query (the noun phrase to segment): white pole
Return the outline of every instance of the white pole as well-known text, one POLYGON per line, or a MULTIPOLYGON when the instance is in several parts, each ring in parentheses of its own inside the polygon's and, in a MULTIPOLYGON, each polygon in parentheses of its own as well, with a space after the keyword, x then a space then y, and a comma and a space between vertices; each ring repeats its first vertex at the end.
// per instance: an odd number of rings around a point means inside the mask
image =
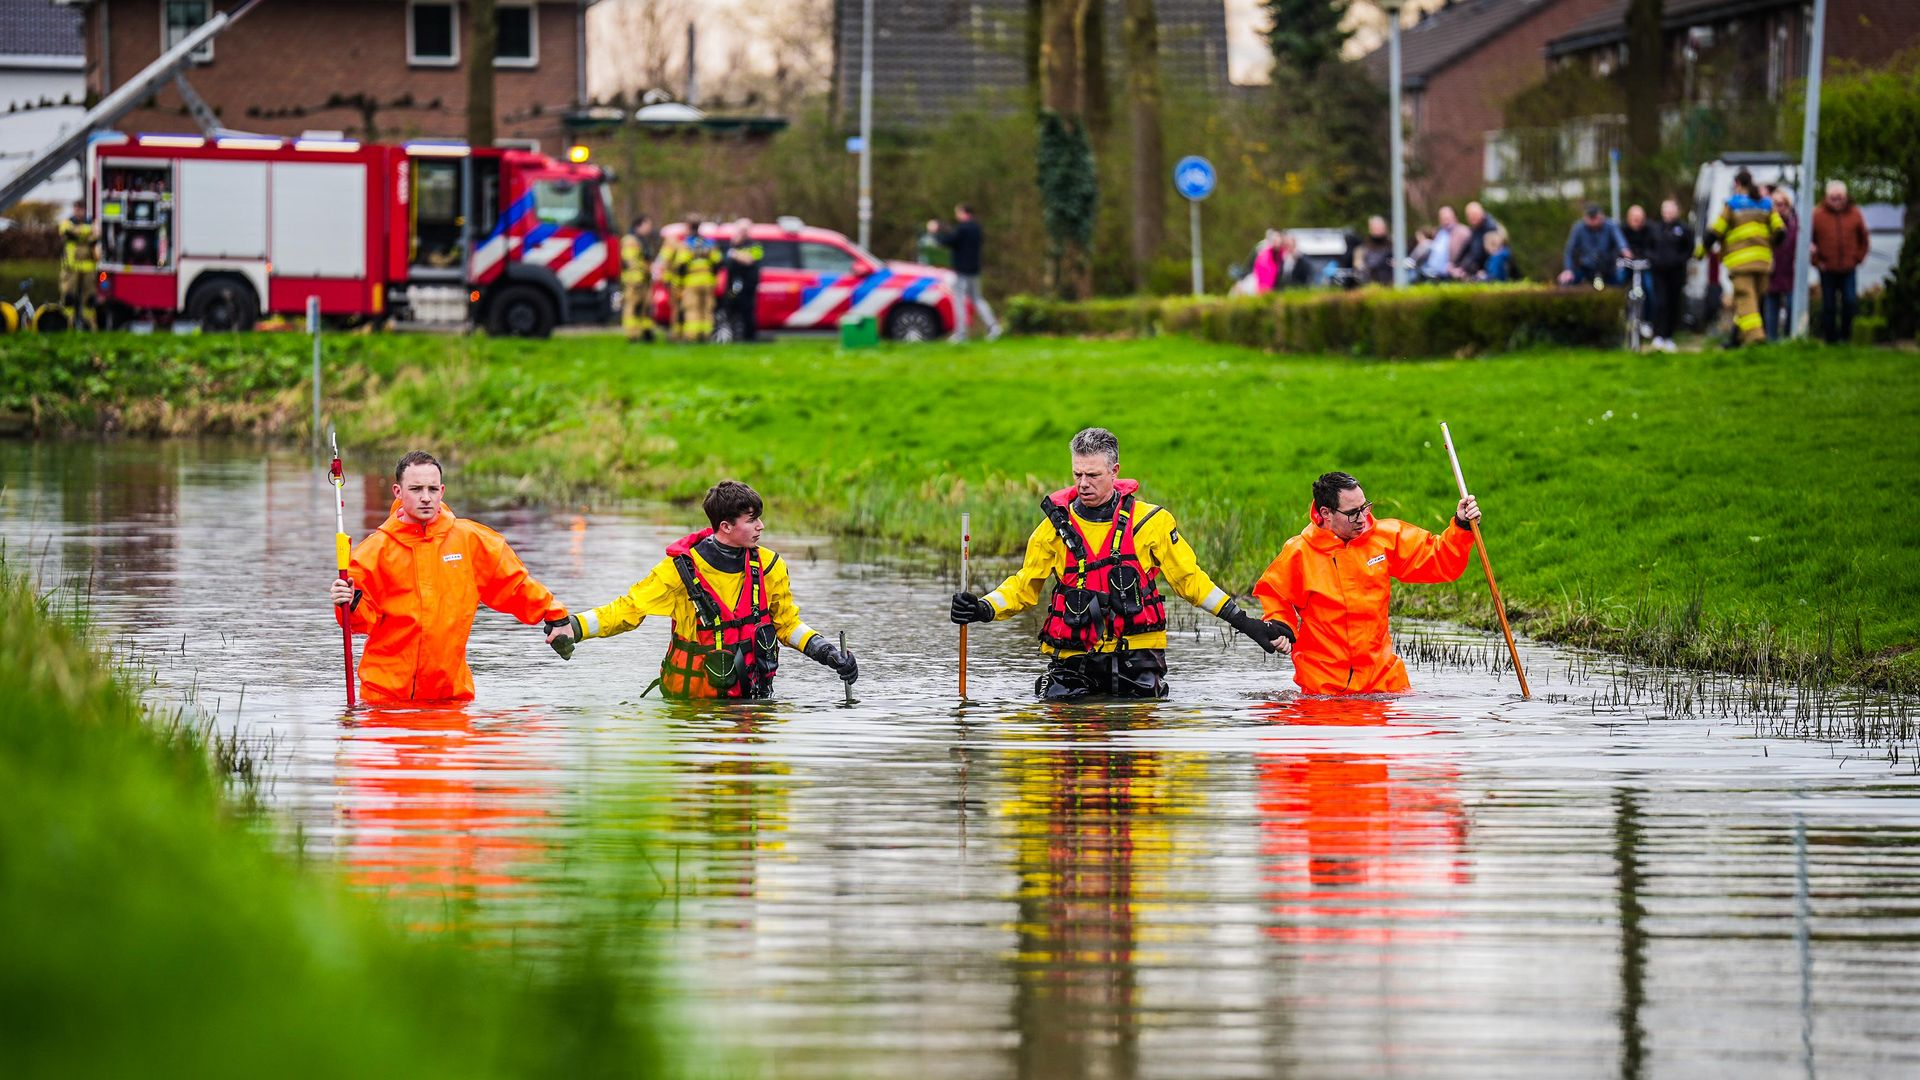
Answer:
POLYGON ((307 317, 308 329, 312 337, 312 435, 313 447, 317 451, 320 444, 321 402, 322 394, 322 349, 320 329, 320 302, 318 296, 309 296, 307 302, 307 317))
POLYGON ((1616 148, 1609 151, 1609 180, 1611 216, 1617 224, 1621 219, 1620 200, 1620 184, 1619 169, 1620 151, 1616 148))
POLYGON ((1203 267, 1200 212, 1198 200, 1189 199, 1190 211, 1191 278, 1192 294, 1197 297, 1204 295, 1204 276, 1203 267))
POLYGON ((871 158, 872 150, 873 42, 874 0, 864 0, 862 20, 862 63, 860 87, 860 136, 858 213, 858 241, 861 249, 871 249, 872 192, 871 158))
MULTIPOLYGON (((1809 53, 1805 116, 1803 126, 1803 152, 1799 188, 1800 222, 1794 246, 1794 275, 1791 296, 1791 337, 1805 337, 1809 331, 1810 253, 1811 219, 1819 198, 1823 196, 1818 179, 1817 158, 1826 0, 1814 0, 1809 53)), ((1834 298, 1823 297, 1823 303, 1835 303, 1834 298)))
POLYGON ((1449 457, 1461 498, 1467 498, 1469 493, 1454 446, 1452 442, 1447 424, 1442 422, 1443 441, 1449 457))
POLYGON ((1401 32, 1398 4, 1386 8, 1389 25, 1390 150, 1390 183, 1392 191, 1393 281, 1395 288, 1406 288, 1408 277, 1406 267, 1406 212, 1401 93, 1401 32))

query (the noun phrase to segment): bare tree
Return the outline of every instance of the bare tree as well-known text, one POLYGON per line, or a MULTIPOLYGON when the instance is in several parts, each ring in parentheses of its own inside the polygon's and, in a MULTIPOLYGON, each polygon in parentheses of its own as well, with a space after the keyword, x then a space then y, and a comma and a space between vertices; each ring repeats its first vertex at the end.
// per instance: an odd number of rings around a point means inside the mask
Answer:
POLYGON ((495 106, 494 61, 497 50, 498 32, 495 0, 469 0, 469 29, 466 56, 468 67, 467 138, 469 145, 478 147, 491 146, 495 140, 495 106))
POLYGON ((1658 158, 1661 147, 1659 108, 1664 88, 1666 59, 1663 43, 1663 0, 1630 0, 1626 15, 1628 58, 1623 72, 1629 148, 1628 172, 1629 190, 1634 199, 1653 201, 1663 197, 1658 158))
POLYGON ((1161 120, 1162 91, 1158 63, 1158 25, 1154 0, 1125 0, 1123 31, 1127 61, 1127 78, 1132 146, 1132 259, 1135 290, 1143 291, 1164 240, 1166 175, 1161 120))

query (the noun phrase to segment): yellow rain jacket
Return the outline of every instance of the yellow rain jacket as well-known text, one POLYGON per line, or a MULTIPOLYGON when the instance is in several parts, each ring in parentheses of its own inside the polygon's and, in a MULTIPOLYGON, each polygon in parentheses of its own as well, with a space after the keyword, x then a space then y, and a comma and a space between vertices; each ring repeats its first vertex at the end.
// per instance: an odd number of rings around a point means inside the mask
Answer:
MULTIPOLYGON (((1231 599, 1200 567, 1192 547, 1180 533, 1172 514, 1163 508, 1137 499, 1134 504, 1134 546, 1143 571, 1157 574, 1179 597, 1215 616, 1231 599)), ((1052 521, 1042 519, 1028 540, 1023 566, 984 599, 993 607, 997 621, 1037 604, 1050 577, 1055 579, 1068 564, 1068 550, 1052 521)), ((1159 650, 1167 648, 1164 629, 1101 640, 1091 651, 1098 653, 1112 652, 1123 647, 1132 650, 1159 650)), ((1113 521, 1087 521, 1075 504, 1068 507, 1072 520, 1094 550, 1104 548, 1113 521)), ((1082 655, 1087 651, 1042 644, 1043 654, 1061 657, 1082 655)), ((1123 479, 1116 487, 1115 499, 1131 493, 1137 485, 1123 479)))
MULTIPOLYGON (((579 616, 585 638, 611 637, 637 628, 647 616, 671 616, 674 636, 687 640, 697 639, 699 630, 694 600, 689 594, 671 557, 658 562, 646 577, 632 586, 626 594, 579 616)), ((805 623, 792 596, 787 566, 780 557, 763 546, 754 549, 765 582, 768 602, 780 641, 795 649, 803 650, 817 632, 805 623)), ((713 588, 722 604, 730 608, 738 604, 746 575, 742 572, 726 573, 714 567, 691 542, 684 547, 693 560, 701 578, 713 588)))

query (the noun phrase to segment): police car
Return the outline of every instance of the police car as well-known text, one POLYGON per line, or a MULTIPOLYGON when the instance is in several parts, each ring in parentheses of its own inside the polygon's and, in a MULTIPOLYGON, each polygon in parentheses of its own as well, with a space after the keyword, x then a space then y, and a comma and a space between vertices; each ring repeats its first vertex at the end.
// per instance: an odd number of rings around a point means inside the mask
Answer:
MULTIPOLYGON (((929 341, 950 333, 954 325, 954 276, 949 270, 914 263, 880 260, 837 231, 807 226, 797 218, 783 217, 776 223, 756 223, 748 230, 748 239, 762 248, 761 271, 757 297, 757 328, 761 331, 833 331, 846 316, 873 316, 885 336, 902 341, 929 341)), ((658 325, 670 326, 670 296, 665 282, 657 274, 652 297, 658 325)), ((701 236, 725 249, 736 241, 732 224, 708 224, 701 226, 701 236)), ((687 229, 681 222, 661 229, 663 243, 670 249, 685 240, 687 229)), ((732 327, 716 317, 716 338, 730 338, 732 327)), ((727 282, 723 271, 715 295, 725 296, 727 282)))

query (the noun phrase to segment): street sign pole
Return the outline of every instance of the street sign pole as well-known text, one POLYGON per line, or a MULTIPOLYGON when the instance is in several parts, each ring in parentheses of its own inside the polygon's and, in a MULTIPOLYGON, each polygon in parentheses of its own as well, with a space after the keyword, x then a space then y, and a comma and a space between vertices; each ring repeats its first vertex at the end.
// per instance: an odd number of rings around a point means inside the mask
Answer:
POLYGON ((1387 17, 1389 45, 1390 165, 1392 254, 1393 288, 1403 288, 1408 284, 1406 232, 1406 210, 1401 95, 1401 61, 1400 12, 1405 0, 1381 0, 1380 7, 1387 17))
POLYGON ((1201 243, 1201 224, 1199 202, 1197 200, 1189 202, 1190 210, 1191 282, 1192 294, 1197 297, 1204 294, 1204 279, 1201 243))
POLYGON ((1216 174, 1209 160, 1199 156, 1187 156, 1175 165, 1173 178, 1176 191, 1189 201, 1190 219, 1191 283, 1193 296, 1204 295, 1204 278, 1201 225, 1199 203, 1213 192, 1216 182, 1216 174))

